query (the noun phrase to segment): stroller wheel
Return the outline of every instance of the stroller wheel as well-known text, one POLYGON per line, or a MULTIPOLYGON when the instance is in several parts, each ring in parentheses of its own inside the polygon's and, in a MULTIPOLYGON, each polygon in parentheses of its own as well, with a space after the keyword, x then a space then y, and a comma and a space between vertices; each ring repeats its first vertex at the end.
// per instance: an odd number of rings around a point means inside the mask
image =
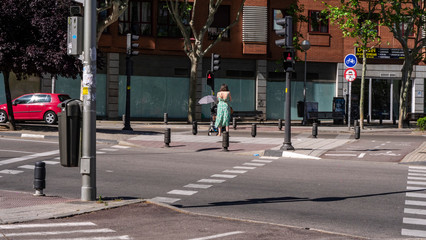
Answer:
POLYGON ((210 130, 208 133, 208 136, 211 136, 212 134, 212 132, 210 130))

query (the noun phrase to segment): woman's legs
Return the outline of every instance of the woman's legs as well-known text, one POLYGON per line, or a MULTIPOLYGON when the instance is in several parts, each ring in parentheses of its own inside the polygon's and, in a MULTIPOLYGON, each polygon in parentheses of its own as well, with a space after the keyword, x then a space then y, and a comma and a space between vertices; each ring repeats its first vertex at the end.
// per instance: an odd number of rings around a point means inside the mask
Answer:
POLYGON ((218 130, 218 136, 221 136, 222 128, 223 127, 219 125, 217 128, 218 130))
POLYGON ((229 126, 228 124, 225 128, 226 132, 229 132, 229 126))

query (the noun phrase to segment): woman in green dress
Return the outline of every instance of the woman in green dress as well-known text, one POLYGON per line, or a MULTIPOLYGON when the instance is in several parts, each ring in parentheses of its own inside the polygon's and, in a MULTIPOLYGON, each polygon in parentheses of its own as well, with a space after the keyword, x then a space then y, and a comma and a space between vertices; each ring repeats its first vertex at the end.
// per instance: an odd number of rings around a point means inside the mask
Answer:
POLYGON ((217 94, 218 103, 217 106, 217 114, 215 124, 215 126, 218 130, 218 136, 221 136, 222 132, 222 127, 225 126, 225 130, 229 133, 229 128, 230 116, 231 112, 229 103, 232 99, 231 94, 226 84, 222 84, 220 90, 217 94))

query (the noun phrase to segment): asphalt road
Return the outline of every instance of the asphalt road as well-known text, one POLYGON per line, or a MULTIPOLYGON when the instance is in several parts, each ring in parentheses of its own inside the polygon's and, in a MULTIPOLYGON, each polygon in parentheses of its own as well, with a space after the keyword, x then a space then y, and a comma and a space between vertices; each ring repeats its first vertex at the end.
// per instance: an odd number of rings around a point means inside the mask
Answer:
MULTIPOLYGON (((310 229, 321 229, 327 231, 374 238, 401 238, 401 230, 407 227, 403 222, 407 185, 408 165, 403 165, 393 162, 377 162, 353 160, 331 159, 314 160, 270 159, 224 153, 199 153, 161 149, 133 148, 121 148, 106 144, 97 144, 97 193, 104 198, 113 197, 166 199, 176 206, 191 212, 289 225, 310 229)), ((2 189, 32 192, 33 173, 31 168, 37 160, 47 161, 47 183, 46 194, 75 198, 80 198, 81 179, 78 168, 63 168, 58 163, 58 146, 55 141, 0 138, 0 177, 2 189), (45 153, 43 157, 30 157, 35 153, 45 153), (6 162, 12 158, 16 161, 6 162)), ((372 140, 367 138, 361 142, 370 147, 372 140)), ((407 190, 417 194, 419 190, 407 190)))

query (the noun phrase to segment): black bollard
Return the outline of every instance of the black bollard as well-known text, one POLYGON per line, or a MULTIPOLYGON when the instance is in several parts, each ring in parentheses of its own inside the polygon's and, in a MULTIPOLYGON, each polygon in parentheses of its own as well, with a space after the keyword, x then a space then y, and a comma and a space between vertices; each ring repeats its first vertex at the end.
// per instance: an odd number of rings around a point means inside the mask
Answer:
POLYGON ((278 128, 281 132, 282 128, 282 119, 278 119, 278 128))
POLYGON ((257 125, 256 124, 252 124, 251 132, 251 136, 254 137, 256 137, 257 131, 257 125))
POLYGON ((192 134, 195 135, 196 135, 198 131, 197 128, 197 121, 193 121, 192 126, 192 134))
POLYGON ((313 123, 312 132, 312 136, 315 138, 317 138, 318 132, 318 124, 317 123, 313 123))
POLYGON ((379 124, 382 125, 383 121, 383 117, 381 113, 380 112, 379 118, 380 116, 379 120, 379 124))
POLYGON ((359 139, 360 137, 360 133, 361 129, 360 131, 360 126, 356 126, 355 129, 355 139, 359 139))
POLYGON ((35 163, 34 176, 34 181, 33 186, 35 190, 35 192, 34 196, 45 196, 45 194, 43 194, 43 189, 44 189, 46 185, 45 182, 46 172, 45 163, 41 161, 35 163))
POLYGON ((232 120, 233 122, 233 129, 236 130, 237 126, 236 118, 234 116, 232 120))
POLYGON ((229 132, 225 131, 223 132, 222 133, 222 151, 228 152, 226 151, 228 151, 229 143, 229 132))
POLYGON ((168 113, 164 113, 164 124, 168 124, 168 113))
POLYGON ((170 128, 166 128, 165 131, 164 135, 164 139, 165 147, 170 147, 171 137, 171 130, 170 128))

